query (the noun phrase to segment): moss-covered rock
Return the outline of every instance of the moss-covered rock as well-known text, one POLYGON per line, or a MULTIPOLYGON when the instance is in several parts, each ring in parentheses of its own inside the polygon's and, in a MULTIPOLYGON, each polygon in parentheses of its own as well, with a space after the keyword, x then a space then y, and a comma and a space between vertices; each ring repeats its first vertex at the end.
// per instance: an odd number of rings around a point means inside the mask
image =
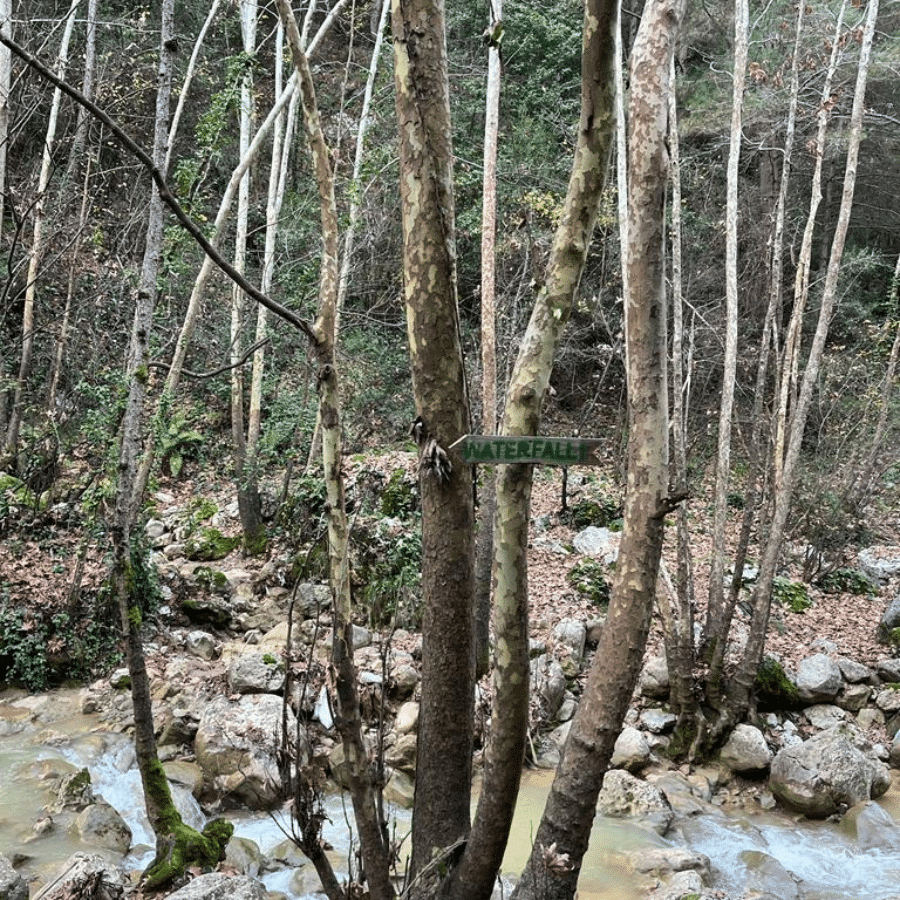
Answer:
POLYGON ((754 684, 754 688, 759 708, 769 710, 782 710, 799 708, 803 705, 796 686, 788 677, 780 663, 767 655, 762 661, 757 672, 754 684))
POLYGON ((212 561, 222 559, 241 545, 241 536, 227 537, 215 527, 201 528, 188 538, 185 545, 185 555, 187 559, 197 561, 212 561))

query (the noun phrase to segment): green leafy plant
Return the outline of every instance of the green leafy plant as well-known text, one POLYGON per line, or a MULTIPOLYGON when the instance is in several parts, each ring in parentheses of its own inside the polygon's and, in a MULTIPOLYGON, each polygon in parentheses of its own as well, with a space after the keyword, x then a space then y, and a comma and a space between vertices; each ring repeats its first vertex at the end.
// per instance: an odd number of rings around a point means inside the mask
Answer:
POLYGON ((420 598, 422 547, 420 529, 417 525, 399 533, 376 522, 366 527, 357 526, 351 535, 354 585, 366 609, 369 621, 373 626, 394 623, 401 627, 416 630, 421 626, 421 609, 420 598))
POLYGON ((392 474, 382 490, 380 496, 380 509, 383 515, 395 518, 408 518, 417 510, 419 502, 417 486, 404 470, 398 468, 392 474))
POLYGON ((846 568, 840 568, 827 573, 818 579, 816 583, 827 594, 847 593, 857 595, 873 595, 877 593, 878 589, 871 579, 858 569, 846 568))
POLYGON ((608 606, 610 598, 610 585, 606 578, 606 569, 599 561, 589 558, 585 558, 578 561, 567 573, 567 580, 570 586, 581 596, 586 598, 596 605, 604 608, 608 606))
POLYGON ((812 605, 812 601, 808 594, 808 590, 805 584, 801 582, 794 582, 780 576, 773 579, 772 596, 774 600, 794 613, 802 613, 812 605))

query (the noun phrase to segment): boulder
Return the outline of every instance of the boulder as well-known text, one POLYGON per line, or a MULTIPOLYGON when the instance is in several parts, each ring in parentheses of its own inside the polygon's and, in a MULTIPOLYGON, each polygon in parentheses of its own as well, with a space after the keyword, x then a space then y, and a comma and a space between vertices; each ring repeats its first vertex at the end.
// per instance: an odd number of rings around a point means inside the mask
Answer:
POLYGON ((643 711, 640 716, 640 723, 644 729, 654 734, 663 734, 674 729, 677 719, 675 715, 660 708, 648 708, 643 711))
MULTIPOLYGON (((282 726, 282 700, 271 694, 245 694, 235 701, 219 696, 207 705, 198 725, 194 748, 197 763, 204 771, 204 794, 232 803, 245 805, 253 809, 271 808, 282 799, 283 794, 278 765, 278 751, 282 726)), ((296 732, 296 722, 293 712, 287 709, 287 726, 292 738, 296 732)), ((303 734, 303 745, 298 749, 304 764, 308 754, 308 745, 303 734)))
POLYGON ((225 849, 225 864, 241 874, 255 878, 259 875, 264 861, 258 843, 248 838, 232 835, 225 849))
POLYGON ((612 769, 605 774, 598 801, 598 811, 601 815, 618 818, 628 817, 637 819, 638 823, 650 828, 662 836, 667 832, 675 816, 674 810, 665 795, 656 787, 636 778, 624 770, 612 769))
POLYGON ((566 688, 566 682, 564 673, 558 661, 543 654, 530 662, 531 672, 532 694, 541 702, 544 713, 548 721, 552 721, 556 716, 562 703, 566 688))
POLYGON ((892 686, 879 690, 875 697, 875 705, 886 714, 892 714, 900 711, 900 689, 892 686))
POLYGON ((631 726, 625 726, 616 741, 610 764, 613 768, 625 769, 631 772, 638 772, 650 762, 650 748, 647 740, 643 732, 631 726))
POLYGON ((118 852, 124 854, 131 848, 132 833, 130 828, 116 809, 103 799, 99 799, 94 803, 88 806, 79 813, 75 821, 75 829, 83 843, 93 846, 118 852))
POLYGON ((627 852, 629 867, 633 872, 646 875, 667 876, 676 872, 695 871, 705 880, 710 876, 710 859, 703 854, 686 848, 672 847, 648 847, 627 852))
POLYGON ((879 678, 886 682, 893 683, 900 682, 900 658, 892 658, 879 659, 876 663, 876 671, 879 678))
POLYGON ((401 735, 411 733, 416 731, 418 727, 419 711, 419 704, 414 701, 407 701, 401 705, 397 713, 394 724, 394 730, 401 735))
POLYGON ((769 785, 774 795, 785 804, 812 818, 823 818, 860 802, 881 796, 891 784, 887 767, 875 757, 871 746, 860 731, 848 723, 831 728, 800 744, 782 748, 772 762, 769 785))
POLYGON ((872 693, 872 689, 869 685, 861 683, 845 684, 844 688, 835 700, 835 704, 842 709, 852 712, 856 712, 865 707, 872 693))
MULTIPOLYGON (((797 878, 776 859, 763 851, 752 849, 741 851, 738 858, 745 868, 744 878, 747 888, 753 892, 750 896, 757 897, 769 887, 777 886, 779 900, 798 900, 801 896, 797 878)), ((769 893, 762 896, 774 896, 769 893)))
POLYGON ((573 545, 578 553, 598 559, 606 565, 611 565, 617 561, 619 550, 620 534, 605 528, 593 526, 588 526, 573 537, 573 545))
POLYGON ((413 779, 406 773, 398 770, 393 770, 384 789, 384 798, 406 809, 411 809, 413 805, 415 792, 413 779))
POLYGON ((852 684, 872 683, 874 673, 869 667, 849 658, 841 656, 837 656, 834 661, 838 666, 845 682, 852 684))
POLYGON ((806 703, 811 704, 829 702, 835 699, 843 684, 841 671, 836 662, 826 655, 818 652, 801 660, 797 668, 796 679, 796 687, 801 700, 806 703))
POLYGON ((670 686, 667 662, 665 656, 651 656, 646 659, 639 680, 639 689, 642 696, 654 699, 665 699, 669 696, 670 686))
POLYGON ((413 775, 415 774, 417 750, 417 736, 413 734, 406 734, 399 737, 396 741, 385 753, 385 761, 390 768, 398 769, 413 775))
POLYGON ((244 652, 234 657, 228 669, 228 683, 231 693, 278 693, 282 691, 285 683, 285 671, 282 659, 270 653, 244 652))
POLYGON ((71 900, 74 896, 80 900, 122 900, 125 894, 126 877, 122 869, 101 855, 79 852, 71 856, 41 890, 35 894, 33 900, 71 900))
POLYGON ((29 894, 28 886, 23 878, 13 867, 10 861, 0 853, 0 900, 28 900, 29 894))
POLYGON ((187 649, 192 653, 207 661, 212 660, 216 653, 216 642, 214 637, 208 633, 200 630, 190 631, 185 640, 187 649))
POLYGON ((584 622, 575 618, 563 618, 555 627, 553 631, 553 639, 569 651, 569 659, 576 670, 571 674, 575 675, 580 667, 583 660, 586 640, 586 628, 584 622))
POLYGON ((894 631, 900 626, 900 596, 893 599, 887 607, 881 617, 877 630, 877 637, 880 643, 891 644, 894 631))
POLYGON ((168 900, 264 900, 266 889, 262 883, 248 876, 232 876, 216 872, 195 877, 179 890, 169 895, 168 900))
POLYGON ((752 725, 744 724, 739 724, 735 728, 721 750, 720 759, 731 771, 740 774, 752 774, 767 771, 772 761, 773 755, 761 731, 752 725))
POLYGON ((900 547, 894 546, 873 546, 860 551, 858 555, 859 567, 865 575, 877 582, 883 582, 900 573, 900 547))
POLYGON ((810 724, 817 730, 825 730, 838 724, 845 718, 845 713, 843 709, 836 705, 826 703, 822 703, 805 708, 803 712, 810 724))

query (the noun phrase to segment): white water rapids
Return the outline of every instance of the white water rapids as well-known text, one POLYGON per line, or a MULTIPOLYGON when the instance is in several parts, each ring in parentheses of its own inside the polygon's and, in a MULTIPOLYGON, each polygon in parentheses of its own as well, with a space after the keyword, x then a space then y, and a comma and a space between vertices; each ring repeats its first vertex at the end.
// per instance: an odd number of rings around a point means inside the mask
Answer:
MULTIPOLYGON (((752 888, 783 900, 890 900, 900 897, 900 853, 862 850, 835 824, 813 822, 774 813, 734 816, 715 811, 681 819, 664 841, 622 820, 597 819, 579 885, 579 900, 636 900, 640 896, 618 853, 649 845, 687 847, 710 857, 714 887, 736 899, 752 888)), ((94 792, 118 810, 133 831, 133 848, 125 864, 137 870, 151 860, 153 837, 147 822, 132 744, 125 736, 96 730, 97 721, 72 712, 73 692, 68 692, 69 715, 61 720, 33 701, 0 695, 0 851, 10 857, 18 855, 22 874, 43 882, 74 850, 87 849, 60 828, 35 840, 30 832, 51 797, 55 777, 71 765, 89 768, 94 792)), ((525 773, 503 873, 515 875, 525 866, 553 773, 525 773)), ((334 848, 331 858, 340 877, 346 877, 351 814, 339 795, 328 799, 325 838, 334 848)), ((255 842, 267 855, 287 837, 271 817, 262 813, 234 812, 225 814, 235 825, 235 834, 255 842)), ((263 878, 268 888, 296 900, 311 900, 317 885, 311 864, 270 873, 263 878)), ((173 785, 177 803, 186 821, 201 829, 206 818, 187 790, 173 785)), ((390 816, 398 838, 409 830, 409 811, 390 808, 390 816)), ((881 804, 894 818, 900 820, 900 793, 893 789, 881 804)), ((49 707, 62 702, 63 692, 59 692, 49 707)))

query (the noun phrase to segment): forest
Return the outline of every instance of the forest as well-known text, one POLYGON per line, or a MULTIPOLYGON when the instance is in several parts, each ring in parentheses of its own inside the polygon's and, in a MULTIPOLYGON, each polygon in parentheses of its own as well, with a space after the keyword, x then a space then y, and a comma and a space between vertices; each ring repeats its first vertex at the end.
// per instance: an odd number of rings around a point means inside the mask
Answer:
MULTIPOLYGON (((531 658, 548 601, 533 556, 547 526, 566 526, 561 555, 585 525, 615 533, 617 560, 583 559, 565 575, 591 635, 583 667, 556 647, 576 708, 515 898, 574 898, 603 781, 653 654, 665 658, 666 760, 690 768, 717 759, 738 731, 798 705, 796 661, 783 654, 785 607, 800 615, 821 595, 838 596, 851 656, 872 669, 869 695, 889 742, 900 725, 876 688, 899 680, 878 669, 876 632, 853 610, 898 586, 859 570, 860 550, 899 546, 900 419, 895 388, 900 343, 900 3, 896 1, 551 0, 547 4, 425 0, 194 1, 0 0, 0 605, 0 685, 12 697, 90 683, 125 665, 137 769, 155 846, 141 889, 172 890, 192 867, 209 870, 224 858, 232 826, 218 817, 194 829, 176 808, 163 766, 157 635, 200 624, 226 639, 265 631, 263 609, 277 595, 288 634, 273 658, 284 676, 275 801, 291 800, 294 842, 312 864, 328 897, 490 898, 501 870, 524 766, 552 724, 531 658), (402 879, 384 811, 386 736, 400 701, 381 690, 377 716, 361 675, 361 628, 379 636, 386 678, 394 634, 417 635, 412 820, 402 879), (339 769, 313 748, 313 700, 323 691, 330 709, 326 740, 339 747, 359 851, 345 879, 324 850, 323 780, 339 769), (241 610, 228 566, 255 579, 241 610), (301 612, 301 594, 324 589, 324 609, 301 612), (162 538, 175 505, 181 518, 171 545, 162 538), (290 630, 316 636, 298 649, 290 630)), ((900 610, 878 626, 882 657, 900 653, 900 610)))

